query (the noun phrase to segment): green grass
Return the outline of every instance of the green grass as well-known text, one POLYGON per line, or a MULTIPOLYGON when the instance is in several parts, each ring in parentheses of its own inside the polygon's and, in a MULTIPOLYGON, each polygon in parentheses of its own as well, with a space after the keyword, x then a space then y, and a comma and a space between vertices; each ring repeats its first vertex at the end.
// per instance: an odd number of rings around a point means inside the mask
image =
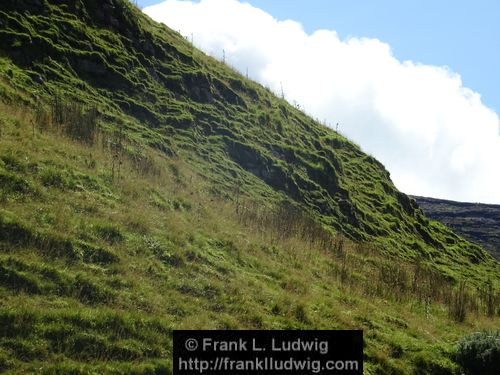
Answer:
MULTIPOLYGON (((79 372, 128 373, 168 373, 171 368, 171 330, 177 328, 240 329, 245 328, 274 329, 324 329, 361 328, 365 330, 365 356, 367 373, 430 371, 455 372, 458 368, 454 361, 455 342, 465 333, 498 325, 498 310, 489 318, 478 292, 470 285, 471 297, 463 324, 451 318, 453 284, 427 264, 418 265, 395 258, 387 259, 376 246, 354 242, 331 234, 319 223, 285 201, 277 205, 256 194, 234 193, 239 197, 220 195, 217 183, 200 174, 197 168, 177 157, 170 157, 148 147, 141 150, 153 166, 148 173, 139 171, 133 158, 124 157, 119 177, 111 178, 113 155, 99 144, 91 146, 79 143, 53 131, 31 130, 28 112, 3 105, 3 117, 19 117, 19 124, 4 127, 0 153, 3 164, 1 170, 26 183, 36 194, 22 194, 2 184, 3 204, 0 213, 0 292, 3 303, 0 309, 0 366, 15 373, 37 372, 40 367, 47 373, 79 372), (64 171, 68 184, 47 184, 44 176, 49 155, 52 165, 65 165, 53 171, 64 171), (92 181, 92 188, 74 181, 92 181)), ((277 200, 279 194, 268 191, 277 200)))
POLYGON ((44 2, 45 13, 20 2, 8 2, 0 7, 0 99, 0 368, 13 373, 169 373, 171 368, 171 331, 178 328, 231 329, 250 328, 273 329, 365 329, 365 373, 458 373, 454 359, 455 343, 466 333, 498 326, 499 265, 486 252, 425 217, 414 201, 396 190, 383 166, 347 139, 316 122, 254 82, 245 79, 230 68, 195 49, 180 35, 152 21, 126 2, 118 1, 113 15, 120 26, 107 24, 99 15, 102 3, 88 0, 77 6, 72 2, 44 2), (457 301, 463 301, 464 321, 456 322, 457 301), (461 295, 457 285, 463 280, 468 281, 461 295), (74 124, 89 124, 85 134, 74 124), (72 112, 59 121, 57 112, 72 112))

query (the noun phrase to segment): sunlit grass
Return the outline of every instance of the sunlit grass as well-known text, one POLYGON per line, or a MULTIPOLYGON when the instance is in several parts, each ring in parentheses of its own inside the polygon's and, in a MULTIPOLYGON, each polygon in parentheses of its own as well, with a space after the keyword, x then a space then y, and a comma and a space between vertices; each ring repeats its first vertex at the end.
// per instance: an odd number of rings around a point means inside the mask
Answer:
POLYGON ((453 291, 453 287, 437 275, 432 280, 436 285, 414 285, 416 265, 394 258, 388 259, 376 246, 353 242, 325 231, 321 225, 294 211, 284 210, 244 193, 236 199, 212 193, 212 183, 181 159, 167 157, 146 147, 140 151, 149 154, 157 172, 142 174, 124 153, 119 177, 111 178, 112 156, 100 145, 84 145, 56 132, 29 128, 29 114, 4 105, 4 116, 18 121, 5 121, 0 152, 2 170, 25 182, 36 195, 2 189, 2 225, 15 224, 26 231, 26 239, 16 243, 3 237, 0 262, 3 272, 0 291, 3 303, 0 313, 2 324, 0 363, 4 369, 34 370, 41 362, 48 372, 71 369, 126 372, 133 368, 140 372, 170 368, 171 330, 176 328, 233 329, 308 329, 364 329, 367 372, 409 371, 413 368, 457 370, 453 360, 454 343, 465 333, 498 325, 498 317, 488 318, 482 307, 466 311, 465 323, 456 323, 449 315, 446 297, 431 288, 453 291), (47 184, 43 172, 48 164, 53 166, 52 173, 65 173, 65 184, 47 184), (43 246, 47 244, 62 246, 58 251, 43 246), (403 284, 398 286, 398 273, 403 284))

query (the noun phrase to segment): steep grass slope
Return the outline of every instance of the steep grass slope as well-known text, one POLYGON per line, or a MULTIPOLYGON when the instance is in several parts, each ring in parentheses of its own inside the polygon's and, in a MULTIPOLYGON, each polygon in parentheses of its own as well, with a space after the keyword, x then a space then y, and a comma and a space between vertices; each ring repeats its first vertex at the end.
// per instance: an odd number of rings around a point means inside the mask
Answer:
POLYGON ((455 289, 454 283, 423 261, 414 263, 387 256, 371 244, 351 242, 327 231, 284 197, 264 188, 256 197, 240 193, 236 201, 219 193, 220 186, 184 160, 147 147, 141 148, 141 157, 124 149, 119 152, 111 147, 115 135, 100 132, 92 145, 70 139, 64 124, 36 122, 37 113, 27 108, 1 104, 0 109, 1 138, 0 151, 0 370, 10 374, 109 374, 171 374, 172 329, 364 329, 365 341, 365 364, 366 374, 459 373, 454 358, 455 342, 466 333, 498 327, 500 311, 497 272, 472 265, 468 266, 488 280, 478 289, 470 284, 455 289))
POLYGON ((0 6, 0 98, 0 369, 16 373, 92 373, 169 373, 172 328, 365 328, 367 373, 454 372, 459 369, 453 361, 453 343, 465 333, 498 325, 498 263, 479 247, 460 238, 443 225, 427 220, 414 201, 396 190, 383 166, 343 137, 316 122, 260 86, 193 48, 186 40, 163 25, 155 24, 126 1, 6 0, 0 6))
POLYGON ((282 192, 311 212, 325 224, 353 239, 375 241, 388 252, 408 257, 440 258, 440 263, 452 265, 457 258, 477 263, 490 260, 489 256, 478 247, 464 241, 443 226, 427 220, 414 201, 396 190, 383 166, 343 137, 317 123, 261 87, 195 49, 183 37, 163 26, 155 23, 124 1, 9 1, 3 2, 1 38, 4 57, 0 68, 8 85, 3 85, 4 95, 18 101, 11 87, 24 90, 22 101, 37 105, 52 100, 54 96, 68 96, 79 102, 95 105, 104 116, 109 128, 120 129, 126 138, 188 159, 226 192, 239 184, 249 193, 257 189, 271 189, 282 192))

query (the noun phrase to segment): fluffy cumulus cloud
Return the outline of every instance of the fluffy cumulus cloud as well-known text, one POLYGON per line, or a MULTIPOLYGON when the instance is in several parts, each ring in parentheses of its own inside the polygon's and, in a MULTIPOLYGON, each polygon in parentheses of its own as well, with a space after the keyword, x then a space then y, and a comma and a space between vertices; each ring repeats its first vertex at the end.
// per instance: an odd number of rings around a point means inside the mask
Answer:
POLYGON ((187 36, 192 37, 196 46, 218 58, 222 58, 224 50, 226 62, 279 93, 282 85, 285 96, 291 103, 297 103, 309 114, 330 124, 340 123, 340 131, 386 165, 396 186, 405 193, 466 201, 500 203, 500 150, 499 119, 497 114, 482 104, 479 94, 463 86, 459 75, 444 67, 425 65, 409 61, 398 61, 393 55, 389 45, 376 39, 360 38, 340 39, 334 30, 320 30, 308 35, 299 23, 290 20, 280 21, 261 10, 236 0, 202 0, 198 2, 173 0, 167 1, 144 9, 145 13, 187 36))

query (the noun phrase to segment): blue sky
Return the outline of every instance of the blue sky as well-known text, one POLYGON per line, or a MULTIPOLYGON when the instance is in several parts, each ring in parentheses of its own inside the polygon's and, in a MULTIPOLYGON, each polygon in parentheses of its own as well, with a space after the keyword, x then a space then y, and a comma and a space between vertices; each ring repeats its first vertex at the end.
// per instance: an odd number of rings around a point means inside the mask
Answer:
POLYGON ((169 0, 160 2, 149 0, 139 2, 146 14, 193 39, 195 46, 218 59, 224 54, 226 63, 279 94, 282 86, 286 100, 333 128, 339 123, 341 132, 385 165, 397 187, 405 193, 454 200, 500 204, 500 117, 499 71, 497 67, 500 53, 498 39, 500 28, 494 18, 500 13, 500 1, 428 0, 307 0, 249 0, 245 3, 237 0, 169 0))
MULTIPOLYGON (((264 10, 279 20, 291 19, 300 22, 308 33, 323 28, 335 30, 342 39, 351 36, 376 38, 390 45, 395 56, 400 60, 410 60, 438 66, 445 65, 461 75, 464 85, 481 94, 483 102, 498 113, 500 108, 500 23, 497 19, 500 14, 500 1, 490 0, 348 0, 247 0, 250 4, 264 10)), ((138 4, 142 7, 162 2, 157 0, 139 0, 138 4)))

